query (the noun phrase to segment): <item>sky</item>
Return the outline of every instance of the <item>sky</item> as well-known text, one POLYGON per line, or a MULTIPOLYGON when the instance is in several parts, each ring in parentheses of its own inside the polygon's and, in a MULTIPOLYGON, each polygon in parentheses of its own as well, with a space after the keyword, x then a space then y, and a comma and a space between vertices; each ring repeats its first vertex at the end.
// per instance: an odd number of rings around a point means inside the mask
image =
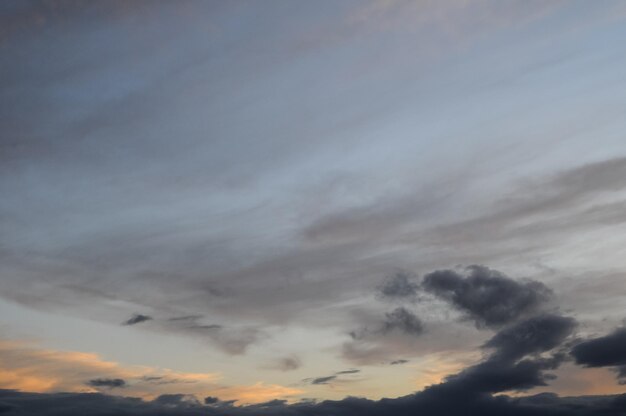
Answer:
POLYGON ((626 48, 626 3, 619 1, 354 0, 288 1, 7 1, 0 2, 0 413, 25 415, 120 414, 308 415, 459 414, 468 409, 476 414, 626 414, 626 48))

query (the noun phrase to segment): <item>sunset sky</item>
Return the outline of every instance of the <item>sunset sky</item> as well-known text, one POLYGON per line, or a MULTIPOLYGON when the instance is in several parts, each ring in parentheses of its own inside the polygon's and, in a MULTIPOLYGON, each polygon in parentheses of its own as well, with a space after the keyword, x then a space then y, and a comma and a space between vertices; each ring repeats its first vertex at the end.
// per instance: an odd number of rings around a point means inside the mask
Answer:
POLYGON ((582 396, 603 395, 605 415, 626 415, 626 353, 626 1, 343 0, 195 1, 6 1, 0 2, 0 414, 49 415, 34 405, 44 399, 67 407, 64 414, 285 415, 422 414, 457 414, 436 400, 465 392, 481 414, 514 414, 494 406, 517 406, 528 414, 557 415, 572 399, 584 404, 580 414, 599 412, 582 396))

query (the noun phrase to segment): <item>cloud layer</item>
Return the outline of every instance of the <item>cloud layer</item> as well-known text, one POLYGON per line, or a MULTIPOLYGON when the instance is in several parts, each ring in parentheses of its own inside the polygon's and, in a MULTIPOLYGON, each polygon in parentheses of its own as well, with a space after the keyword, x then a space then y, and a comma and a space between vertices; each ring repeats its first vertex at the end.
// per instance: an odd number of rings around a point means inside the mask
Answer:
POLYGON ((624 372, 619 325, 626 306, 624 248, 626 244, 626 120, 624 116, 626 12, 618 1, 595 2, 464 0, 344 0, 340 2, 78 1, 73 0, 3 1, 0 7, 0 103, 0 159, 0 329, 3 339, 39 339, 38 347, 23 341, 0 341, 0 387, 23 392, 5 400, 99 401, 104 406, 136 406, 137 411, 223 412, 231 403, 259 405, 230 412, 389 413, 444 408, 459 403, 491 412, 533 407, 550 414, 575 403, 548 395, 526 400, 494 396, 530 394, 550 389, 598 394, 618 391, 624 372), (143 401, 105 397, 102 393, 141 397, 143 401), (582 382, 607 373, 611 382, 582 382), (291 403, 302 397, 335 402, 291 403), (392 402, 379 398, 407 396, 392 402))

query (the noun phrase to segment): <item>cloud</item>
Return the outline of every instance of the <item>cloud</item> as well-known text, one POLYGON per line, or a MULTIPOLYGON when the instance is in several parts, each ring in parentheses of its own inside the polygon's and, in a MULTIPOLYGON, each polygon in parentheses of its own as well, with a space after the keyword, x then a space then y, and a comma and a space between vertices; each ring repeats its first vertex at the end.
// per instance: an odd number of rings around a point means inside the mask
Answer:
POLYGON ((475 321, 478 328, 497 328, 515 321, 521 317, 537 311, 552 297, 552 291, 541 282, 530 280, 518 282, 497 271, 481 266, 474 265, 466 268, 468 273, 465 275, 453 270, 438 270, 425 275, 422 282, 422 289, 446 301, 475 321))
POLYGON ((386 278, 384 282, 378 287, 378 296, 384 299, 405 300, 414 300, 418 292, 419 286, 416 282, 411 281, 415 276, 412 274, 402 271, 400 271, 386 278))
POLYGON ((626 383, 626 365, 621 365, 623 366, 620 366, 615 369, 617 374, 618 379, 620 379, 619 384, 621 385, 625 385, 626 383))
POLYGON ((399 360, 394 360, 389 363, 391 365, 399 365, 404 364, 409 362, 409 360, 401 359, 397 359, 399 360))
POLYGON ((205 316, 201 315, 186 315, 184 316, 180 316, 169 318, 168 320, 172 322, 185 322, 193 324, 198 320, 203 318, 205 316))
POLYGON ((367 326, 349 333, 354 340, 367 339, 373 339, 383 337, 392 333, 414 337, 421 335, 424 330, 423 324, 419 317, 405 307, 398 307, 389 312, 385 313, 384 318, 371 326, 367 326))
POLYGON ((117 378, 115 379, 107 379, 99 378, 95 379, 89 380, 86 384, 93 387, 98 387, 119 388, 127 386, 125 380, 117 378))
POLYGON ((186 394, 164 394, 159 396, 153 400, 154 403, 160 405, 167 407, 181 408, 188 407, 199 407, 200 403, 196 397, 192 395, 186 394))
POLYGON ((140 374, 139 369, 130 369, 124 368, 117 363, 103 360, 96 354, 77 352, 70 352, 51 350, 39 348, 29 343, 17 341, 0 340, 0 388, 10 388, 28 391, 40 392, 63 391, 85 391, 85 380, 104 379, 119 379, 126 380, 140 374))
POLYGON ((185 315, 171 318, 161 323, 161 328, 168 331, 178 332, 208 340, 222 351, 231 355, 240 355, 244 354, 249 346, 260 340, 264 337, 264 333, 259 329, 252 327, 227 327, 220 324, 202 322, 204 315, 185 315))
POLYGON ((300 368, 302 364, 300 359, 297 356, 293 355, 287 357, 283 357, 276 360, 271 364, 264 368, 275 369, 282 371, 291 371, 300 368))
POLYGON ((524 182, 514 185, 513 190, 507 193, 504 198, 494 201, 484 214, 475 217, 436 226, 429 230, 421 230, 421 235, 428 234, 426 238, 436 245, 460 249, 470 243, 482 251, 498 252, 500 247, 512 255, 522 244, 529 250, 539 250, 549 248, 566 238, 570 238, 573 232, 579 233, 608 224, 623 223, 626 219, 620 209, 625 204, 622 192, 626 187, 626 157, 621 156, 572 167, 542 177, 526 178, 524 182), (605 195, 612 195, 619 197, 618 201, 607 202, 602 200, 605 195))
POLYGON ((424 333, 424 326, 421 320, 415 313, 404 307, 398 307, 382 316, 366 316, 365 318, 370 321, 359 328, 348 333, 352 340, 342 344, 342 357, 356 365, 384 364, 390 361, 392 356, 415 354, 419 354, 420 350, 416 347, 415 342, 424 333))
POLYGON ((312 379, 310 383, 314 385, 328 384, 331 381, 336 379, 338 377, 335 375, 330 375, 332 376, 328 376, 320 377, 312 379))
POLYGON ((154 398, 164 394, 181 394, 202 397, 208 394, 219 397, 224 400, 239 400, 243 403, 257 403, 275 399, 290 397, 303 393, 300 389, 273 384, 257 383, 250 385, 225 385, 218 383, 221 377, 218 373, 195 373, 179 372, 167 369, 139 366, 125 366, 115 362, 102 360, 97 354, 42 349, 25 342, 0 340, 0 389, 12 389, 34 392, 78 392, 106 390, 123 387, 127 394, 148 399, 154 398))
POLYGON ((348 374, 355 374, 360 372, 362 370, 356 369, 349 369, 351 370, 346 370, 340 371, 336 373, 337 375, 348 374))
MULTIPOLYGON (((531 343, 535 342, 537 348, 543 348, 551 342, 560 343, 562 334, 569 334, 576 325, 573 319, 548 313, 548 302, 552 297, 552 291, 542 283, 531 280, 515 281, 501 273, 483 266, 469 266, 464 273, 445 269, 426 274, 419 286, 419 290, 429 293, 464 312, 465 318, 473 320, 480 329, 501 329, 498 333, 482 347, 484 351, 495 350, 500 357, 506 354, 513 356, 505 361, 510 368, 521 356, 526 355, 531 343), (529 336, 533 334, 540 334, 538 339, 529 336)), ((422 296, 414 307, 434 321, 429 326, 432 337, 422 337, 426 326, 414 312, 403 306, 385 314, 384 318, 377 322, 375 315, 366 313, 359 315, 362 320, 373 322, 364 324, 360 329, 349 332, 352 340, 342 344, 342 356, 355 364, 388 364, 395 361, 393 356, 422 357, 445 348, 457 355, 468 349, 461 345, 455 346, 453 338, 458 340, 462 326, 445 323, 446 310, 432 312, 432 299, 422 296)), ((468 337, 476 336, 471 328, 466 328, 468 337)), ((528 363, 517 370, 531 368, 528 363)), ((541 368, 546 362, 536 367, 541 368)))
POLYGON ((512 326, 503 329, 484 344, 484 348, 492 348, 496 350, 495 356, 500 360, 512 361, 529 354, 534 354, 550 350, 560 345, 566 337, 570 335, 576 326, 576 322, 573 318, 550 314, 546 314, 527 319, 512 326))
POLYGON ((557 352, 548 357, 543 357, 539 354, 551 351, 562 344, 571 334, 576 325, 575 321, 571 318, 554 315, 541 315, 518 323, 500 331, 484 344, 484 348, 494 349, 493 353, 480 363, 465 369, 458 374, 448 377, 446 382, 433 387, 433 389, 446 390, 468 394, 491 394, 514 390, 526 390, 539 386, 545 386, 553 376, 544 372, 548 370, 554 370, 565 360, 565 354, 557 352))
POLYGON ((205 324, 198 322, 205 317, 202 315, 187 315, 185 316, 174 317, 167 320, 178 327, 192 330, 197 329, 206 329, 210 330, 215 329, 220 329, 224 326, 217 324, 205 324))
POLYGON ((399 307, 385 314, 385 320, 380 331, 384 334, 394 331, 396 331, 413 336, 418 336, 422 334, 424 330, 423 323, 414 313, 403 307, 399 307))
POLYGON ((140 314, 134 314, 133 316, 124 322, 122 324, 128 326, 133 325, 147 321, 152 320, 153 318, 149 316, 140 314))
POLYGON ((339 371, 333 374, 333 375, 321 377, 304 379, 303 381, 308 382, 313 385, 320 385, 331 384, 330 381, 341 380, 338 376, 356 374, 362 371, 358 369, 350 369, 346 370, 339 371))
MULTIPOLYGON (((331 414, 351 416, 358 414, 378 415, 395 414, 413 414, 418 410, 426 416, 441 414, 457 415, 468 414, 516 414, 521 415, 570 414, 589 415, 601 409, 606 415, 618 414, 624 407, 619 397, 598 398, 592 403, 581 397, 574 413, 566 413, 571 402, 552 396, 540 396, 534 399, 516 399, 491 395, 513 390, 517 391, 547 384, 553 378, 548 372, 557 368, 565 357, 559 351, 576 326, 573 319, 557 315, 542 314, 516 323, 503 328, 482 345, 490 353, 483 361, 446 378, 443 382, 431 386, 416 394, 399 398, 376 401, 355 398, 317 403, 306 402, 290 404, 276 398, 302 393, 301 391, 284 387, 259 384, 252 386, 215 387, 204 384, 190 392, 163 392, 150 401, 92 394, 48 394, 43 396, 32 393, 0 391, 0 404, 10 412, 28 416, 36 414, 46 416, 47 410, 38 407, 42 397, 69 416, 81 414, 140 414, 187 415, 202 414, 210 406, 214 415, 255 415, 262 411, 269 416, 296 415, 322 415, 331 414), (211 399, 203 403, 197 399, 199 390, 211 391, 211 399), (232 406, 232 400, 238 400, 242 403, 260 403, 255 405, 232 406)), ((358 369, 340 370, 332 375, 310 379, 310 385, 329 385, 342 375, 358 373, 358 369)), ((128 379, 159 382, 165 376, 152 373, 131 375, 129 371, 128 379)), ((97 384, 109 386, 114 383, 104 381, 97 384)), ((78 370, 74 362, 72 371, 78 370)), ((114 380, 113 376, 101 379, 114 380)), ((136 384, 127 388, 138 388, 136 384)), ((118 368, 113 364, 108 367, 118 368)), ((182 384, 173 387, 181 388, 182 384)))
POLYGON ((375 416, 419 414, 425 416, 447 415, 452 416, 478 415, 485 416, 513 415, 518 416, 590 416, 600 414, 607 416, 622 416, 626 408, 626 395, 561 398, 554 394, 543 394, 527 397, 516 397, 480 395, 469 397, 462 395, 458 396, 433 388, 419 393, 394 399, 387 398, 377 401, 353 397, 337 401, 310 402, 306 401, 290 404, 280 400, 275 400, 248 406, 235 406, 227 402, 211 402, 204 406, 196 401, 186 401, 184 396, 174 395, 149 401, 126 397, 118 397, 99 394, 82 394, 78 393, 50 394, 25 393, 0 389, 0 409, 8 416, 56 416, 61 408, 64 416, 123 414, 129 416, 141 415, 182 416, 197 416, 209 414, 215 416, 255 416, 261 414, 268 416, 358 416, 362 415, 375 416))
POLYGON ((572 348, 571 354, 574 358, 576 363, 588 367, 614 367, 618 378, 621 380, 626 380, 626 328, 618 328, 613 332, 605 336, 585 341, 580 343, 572 348))
POLYGON ((173 375, 163 375, 155 376, 151 375, 147 375, 141 377, 139 381, 143 382, 158 385, 175 384, 192 383, 190 384, 201 382, 202 380, 196 377, 189 377, 177 378, 173 375))
POLYGON ((220 401, 219 400, 219 399, 215 397, 209 396, 208 396, 204 398, 204 403, 208 405, 215 404, 220 401))
MULTIPOLYGON (((425 127, 424 142, 409 139, 415 146, 388 146, 391 152, 409 160, 406 164, 385 161, 381 170, 371 156, 389 157, 359 131, 339 131, 350 140, 337 140, 333 126, 353 123, 351 99, 370 106, 355 113, 360 116, 378 112, 378 101, 360 98, 383 96, 394 102, 394 91, 430 102, 416 78, 422 55, 399 66, 409 76, 391 88, 384 75, 359 61, 358 72, 342 71, 359 83, 317 84, 282 68, 270 70, 277 83, 259 74, 256 60, 268 63, 280 58, 285 30, 263 15, 263 29, 281 35, 273 40, 251 26, 250 42, 223 32, 217 37, 186 19, 171 15, 167 26, 150 14, 146 24, 99 17, 94 9, 75 7, 86 11, 46 30, 46 36, 28 36, 29 42, 6 45, 7 103, 8 135, 6 177, 1 193, 10 197, 2 202, 3 239, 0 245, 16 259, 3 263, 2 295, 30 305, 56 305, 70 315, 91 317, 92 307, 110 310, 134 299, 156 316, 198 313, 227 324, 284 324, 307 328, 310 322, 333 331, 345 321, 333 307, 357 300, 359 289, 372 286, 378 272, 373 266, 424 261, 442 262, 442 258, 465 255, 475 244, 464 244, 462 250, 422 250, 432 236, 421 232, 423 223, 452 207, 472 207, 480 196, 468 200, 449 198, 448 192, 472 181, 466 179, 408 198, 414 189, 402 181, 426 182, 431 166, 452 170, 464 162, 482 168, 509 164, 494 153, 457 164, 451 154, 465 151, 433 128, 437 120, 425 127), (334 169, 345 169, 373 189, 365 194, 351 186, 323 195, 313 193, 319 204, 310 206, 296 195, 311 192, 309 176, 323 175, 334 169), (298 240, 302 218, 321 224, 316 215, 333 219, 316 238, 298 240), (442 137, 441 159, 426 152, 423 167, 410 150, 427 149, 429 137, 442 137), (306 95, 304 108, 267 94, 273 90, 282 98, 282 86, 296 97, 306 95), (291 108, 308 110, 280 118, 296 127, 267 122, 268 118, 291 108), (336 146, 353 149, 357 166, 337 155, 336 146), (247 174, 258 182, 253 193, 239 185, 247 174), (76 296, 63 289, 70 283, 93 292, 76 296), (226 287, 223 296, 211 296, 209 286, 226 287), (400 179, 393 170, 410 168, 417 168, 400 179), (326 104, 341 96, 351 97, 332 108, 326 104), (230 51, 222 60, 207 59, 220 51, 230 51), (184 305, 185 311, 165 312, 173 305, 184 305), (377 84, 386 94, 362 87, 377 84), (412 230, 425 235, 424 240, 412 238, 412 230), (309 137, 326 137, 322 145, 309 137), (363 215, 352 215, 356 204, 363 215), (234 99, 222 91, 236 91, 234 99), (378 195, 378 181, 386 184, 378 195), (300 165, 313 166, 302 173, 300 165)), ((589 198, 600 186, 589 179, 598 176, 597 170, 587 170, 570 183, 551 180, 505 207, 501 222, 491 209, 464 212, 487 212, 477 224, 463 224, 452 232, 449 247, 468 239, 491 245, 481 255, 488 256, 502 247, 515 253, 524 244, 501 244, 529 235, 510 231, 536 214, 560 214, 580 200, 554 201, 554 195, 589 198)), ((190 325, 176 333, 206 339, 222 351, 240 355, 259 338, 257 333, 209 322, 190 325)), ((430 83, 440 98, 451 92, 441 85, 460 85, 445 78, 430 83)), ((460 1, 455 22, 476 22, 464 18, 467 7, 460 1)), ((312 71, 310 80, 324 80, 322 66, 312 71)), ((394 117, 386 120, 400 132, 408 129, 394 117)), ((304 12, 296 19, 279 19, 298 29, 304 12)), ((411 106, 422 103, 405 101, 403 113, 415 114, 411 106)), ((389 50, 382 41, 380 52, 403 51, 402 43, 389 50)), ((218 22, 241 21, 238 14, 230 14, 218 22)), ((353 62, 358 55, 329 52, 328 56, 344 56, 353 62)), ((385 132, 363 124, 364 131, 377 135, 385 132)), ((377 25, 379 13, 367 14, 366 20, 377 25)), ((386 357, 405 356, 403 351, 386 351, 386 357)), ((403 331, 395 323, 388 339, 403 331)), ((493 8, 479 3, 478 10, 486 13, 493 8)), ((447 8, 430 2, 425 9, 447 8)), ((317 56, 310 61, 337 63, 317 56)), ((186 13, 205 18, 210 12, 186 13)), ((379 66, 388 61, 375 54, 379 66)), ((616 178, 600 177, 601 185, 616 178)), ((364 46, 373 44, 355 36, 364 46)), ((535 232, 549 233, 550 226, 535 232)))

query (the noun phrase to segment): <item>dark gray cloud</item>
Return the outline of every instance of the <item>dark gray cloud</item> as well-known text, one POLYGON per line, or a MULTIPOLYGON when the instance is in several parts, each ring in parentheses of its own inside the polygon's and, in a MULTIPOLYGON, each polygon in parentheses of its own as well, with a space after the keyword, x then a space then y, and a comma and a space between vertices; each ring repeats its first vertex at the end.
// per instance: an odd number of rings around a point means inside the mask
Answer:
POLYGON ((342 375, 347 375, 356 374, 362 371, 358 369, 351 369, 339 371, 333 374, 333 375, 321 377, 304 379, 303 381, 308 382, 313 385, 320 385, 329 384, 333 381, 338 379, 342 375))
POLYGON ((204 398, 204 403, 207 405, 215 404, 219 402, 219 399, 216 397, 208 396, 204 398))
POLYGON ((93 387, 119 388, 127 386, 125 380, 117 378, 113 379, 103 378, 89 380, 86 384, 93 387))
POLYGON ((626 365, 626 328, 621 328, 616 330, 612 333, 605 336, 589 340, 576 345, 571 352, 578 364, 585 365, 591 367, 598 367, 622 365, 626 365))
POLYGON ((414 337, 421 335, 424 331, 424 325, 420 318, 413 312, 405 307, 398 307, 384 314, 383 319, 371 325, 366 325, 359 329, 348 332, 353 340, 370 339, 376 339, 394 333, 407 335, 414 337))
POLYGON ((576 322, 573 318, 550 314, 546 314, 530 318, 508 327, 501 330, 488 341, 484 345, 485 348, 492 348, 496 350, 495 356, 501 360, 513 361, 526 355, 539 353, 550 350, 560 345, 566 337, 570 335, 576 326, 576 322))
POLYGON ((405 300, 414 300, 418 293, 419 285, 417 282, 413 281, 416 277, 415 275, 404 271, 400 271, 386 278, 384 282, 378 287, 378 296, 384 299, 405 300))
POLYGON ((521 317, 537 311, 552 297, 552 291, 541 282, 531 280, 521 281, 514 280, 499 272, 483 266, 474 265, 466 268, 467 274, 462 274, 454 270, 438 270, 425 275, 422 282, 422 289, 446 301, 475 321, 477 327, 484 327, 497 328, 515 321, 521 317))
POLYGON ((389 363, 391 365, 399 365, 404 364, 409 362, 409 360, 403 359, 397 359, 399 360, 394 360, 389 363))
POLYGON ((626 328, 620 328, 605 336, 600 337, 582 342, 572 348, 571 354, 574 358, 576 363, 588 367, 614 367, 618 377, 622 383, 626 380, 626 328))
MULTIPOLYGON (((545 372, 557 368, 564 359, 564 354, 551 352, 563 343, 570 335, 574 327, 573 320, 561 316, 547 315, 525 321, 501 331, 484 345, 496 350, 482 362, 467 368, 457 374, 450 376, 442 383, 428 387, 414 397, 426 414, 464 414, 506 414, 533 415, 532 411, 519 406, 519 401, 514 405, 502 396, 494 397, 493 394, 511 391, 521 391, 545 385, 555 376, 545 372), (557 335, 549 335, 550 339, 546 341, 542 339, 550 329, 555 331, 557 335), (520 346, 511 345, 517 340, 522 341, 520 346), (544 353, 551 353, 547 358, 539 355, 544 353), (482 404, 487 406, 480 411, 482 404), (497 411, 498 406, 503 406, 497 411)), ((561 414, 552 409, 546 409, 537 407, 538 414, 561 414)))
POLYGON ((122 325, 127 325, 125 326, 133 325, 147 321, 154 319, 150 316, 139 314, 134 314, 132 317, 125 321, 124 321, 122 325))
POLYGON ((403 307, 399 307, 385 314, 385 320, 380 331, 384 334, 394 331, 399 331, 406 334, 414 336, 418 336, 422 334, 424 330, 423 322, 411 311, 403 307))
POLYGON ((535 387, 548 385, 548 381, 556 376, 546 373, 547 370, 556 370, 562 361, 562 355, 549 358, 542 358, 524 359, 517 362, 507 362, 491 359, 470 368, 457 375, 451 376, 440 388, 463 391, 467 393, 472 392, 476 394, 491 394, 509 391, 522 391, 531 389, 535 387))
POLYGON ((340 371, 336 373, 337 375, 348 374, 355 374, 360 372, 362 370, 356 369, 348 369, 350 370, 346 370, 340 371))
POLYGON ((251 416, 261 415, 272 416, 383 416, 391 415, 406 416, 416 415, 431 416, 443 415, 454 416, 500 416, 505 415, 524 416, 623 416, 626 412, 626 395, 561 398, 554 394, 546 393, 534 396, 513 398, 502 395, 496 397, 489 395, 464 395, 460 392, 454 392, 433 387, 422 392, 394 399, 384 399, 377 401, 352 397, 337 401, 330 400, 321 402, 304 401, 290 405, 281 400, 246 406, 234 406, 230 403, 211 400, 205 406, 195 402, 186 402, 178 397, 149 401, 134 398, 110 396, 101 394, 61 393, 26 393, 0 389, 0 411, 8 416, 81 416, 85 415, 104 416, 122 415, 133 416, 251 416))
POLYGON ((514 390, 520 391, 539 386, 545 386, 554 376, 545 372, 549 370, 555 370, 564 360, 566 355, 559 351, 553 352, 549 357, 544 357, 539 354, 551 352, 556 348, 561 346, 572 333, 576 325, 575 319, 556 315, 543 315, 534 317, 503 329, 484 344, 484 348, 494 349, 492 353, 482 362, 466 369, 455 375, 448 377, 447 381, 432 388, 463 392, 463 394, 491 394, 514 390))
POLYGON ((336 379, 338 377, 335 375, 330 375, 332 376, 327 376, 315 378, 310 381, 311 384, 316 385, 327 384, 331 381, 336 379))

